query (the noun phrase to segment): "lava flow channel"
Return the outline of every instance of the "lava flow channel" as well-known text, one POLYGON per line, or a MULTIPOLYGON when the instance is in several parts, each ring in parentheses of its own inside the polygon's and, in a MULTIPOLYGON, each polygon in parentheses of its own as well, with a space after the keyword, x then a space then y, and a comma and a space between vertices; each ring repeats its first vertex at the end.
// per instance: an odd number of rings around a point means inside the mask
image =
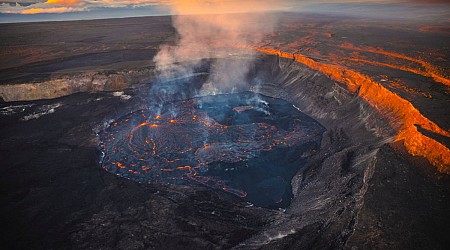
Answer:
MULTIPOLYGON (((104 155, 102 167, 112 173, 143 183, 164 183, 190 185, 199 184, 215 189, 220 189, 263 206, 270 206, 290 197, 290 179, 298 169, 299 161, 290 157, 289 161, 284 160, 288 149, 296 151, 296 155, 301 155, 302 150, 318 147, 324 128, 286 102, 282 105, 276 104, 273 109, 257 98, 255 94, 246 93, 239 95, 224 95, 192 99, 170 103, 157 115, 150 110, 140 110, 120 118, 99 134, 104 155)), ((274 99, 277 103, 282 100, 274 99)))

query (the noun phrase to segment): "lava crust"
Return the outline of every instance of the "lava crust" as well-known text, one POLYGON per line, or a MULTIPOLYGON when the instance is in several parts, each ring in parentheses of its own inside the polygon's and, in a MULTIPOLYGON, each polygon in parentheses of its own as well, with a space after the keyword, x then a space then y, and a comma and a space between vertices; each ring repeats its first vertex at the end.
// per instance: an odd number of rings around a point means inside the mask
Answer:
POLYGON ((283 100, 266 97, 249 92, 244 93, 201 97, 168 103, 162 110, 139 110, 120 118, 99 134, 102 148, 105 154, 102 165, 105 170, 141 183, 165 183, 187 185, 201 185, 225 191, 245 199, 259 206, 270 207, 287 207, 292 197, 291 179, 310 155, 320 146, 321 137, 325 129, 317 122, 300 112, 291 104, 283 100))

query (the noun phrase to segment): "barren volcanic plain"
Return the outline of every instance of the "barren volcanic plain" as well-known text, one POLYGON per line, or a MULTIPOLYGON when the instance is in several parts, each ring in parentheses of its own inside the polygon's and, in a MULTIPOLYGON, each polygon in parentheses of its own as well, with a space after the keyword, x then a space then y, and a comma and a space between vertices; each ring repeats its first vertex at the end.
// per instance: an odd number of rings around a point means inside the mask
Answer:
MULTIPOLYGON (((208 49, 214 48, 214 55, 197 61, 193 70, 183 75, 161 77, 154 59, 163 46, 176 46, 181 36, 173 27, 171 16, 56 22, 0 24, 0 158, 2 173, 0 177, 0 222, 2 226, 1 245, 9 249, 342 249, 446 249, 450 244, 448 235, 450 182, 450 117, 449 113, 450 77, 449 58, 450 32, 445 23, 406 20, 388 21, 356 17, 292 13, 266 14, 278 20, 277 25, 257 43, 231 44, 219 39, 208 39, 208 49), (215 79, 217 65, 228 67, 229 81, 237 74, 230 65, 246 65, 245 83, 217 93, 209 79, 215 79)), ((190 46, 190 54, 205 55, 204 46, 190 46)), ((180 65, 190 60, 181 56, 173 65, 180 65)))

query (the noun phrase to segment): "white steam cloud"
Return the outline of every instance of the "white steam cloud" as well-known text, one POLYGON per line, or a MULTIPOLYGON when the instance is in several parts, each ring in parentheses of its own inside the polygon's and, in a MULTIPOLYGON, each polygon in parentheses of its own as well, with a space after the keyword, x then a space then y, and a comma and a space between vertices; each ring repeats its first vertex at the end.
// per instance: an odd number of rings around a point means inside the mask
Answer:
POLYGON ((276 23, 275 15, 268 14, 277 7, 281 7, 280 1, 268 0, 248 0, 244 1, 230 0, 199 0, 172 1, 173 25, 178 34, 177 44, 173 45, 163 45, 154 59, 155 64, 161 78, 174 78, 193 74, 196 67, 198 67, 204 59, 214 59, 209 78, 203 87, 202 94, 230 93, 246 85, 246 77, 254 57, 253 53, 242 47, 258 45, 266 33, 273 31, 276 23), (237 60, 230 60, 225 58, 231 56, 237 60))

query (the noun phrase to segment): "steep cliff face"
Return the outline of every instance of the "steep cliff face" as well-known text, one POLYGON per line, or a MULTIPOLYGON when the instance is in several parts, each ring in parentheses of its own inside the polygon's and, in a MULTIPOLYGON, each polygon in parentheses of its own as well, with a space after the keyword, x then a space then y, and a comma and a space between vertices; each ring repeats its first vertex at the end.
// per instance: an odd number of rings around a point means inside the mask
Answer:
POLYGON ((425 135, 418 130, 420 128, 438 135, 445 137, 450 137, 450 133, 426 117, 408 101, 384 87, 367 76, 361 73, 341 67, 331 65, 315 61, 300 54, 290 54, 274 49, 260 48, 256 48, 257 51, 267 54, 276 55, 282 58, 291 59, 304 65, 325 75, 332 80, 337 82, 349 92, 359 96, 373 108, 377 110, 389 123, 396 132, 395 141, 403 141, 406 148, 410 154, 427 158, 440 172, 450 174, 450 151, 444 144, 425 135))
POLYGON ((292 191, 294 195, 291 204, 283 215, 276 218, 276 223, 272 223, 238 245, 237 249, 257 248, 268 249, 279 249, 294 245, 299 249, 306 249, 323 244, 322 248, 342 248, 355 227, 355 222, 370 180, 374 171, 379 149, 382 145, 393 140, 394 131, 390 125, 384 121, 378 113, 360 97, 350 92, 321 72, 289 59, 263 55, 256 62, 255 67, 250 73, 250 89, 255 92, 289 101, 298 109, 314 118, 327 128, 322 140, 320 149, 311 152, 308 164, 297 172, 292 181, 292 191))
MULTIPOLYGON (((313 155, 308 165, 299 171, 292 181, 294 198, 283 216, 279 216, 276 223, 271 224, 238 245, 236 249, 245 249, 251 246, 256 248, 275 249, 291 246, 299 248, 343 248, 360 244, 354 235, 354 231, 362 231, 366 237, 368 227, 362 227, 359 223, 366 225, 367 223, 389 225, 385 228, 377 229, 377 233, 389 233, 393 223, 382 215, 374 219, 367 213, 373 213, 371 207, 380 202, 384 202, 383 198, 375 201, 365 198, 374 196, 374 186, 383 187, 385 180, 380 181, 380 175, 395 179, 389 175, 402 170, 401 179, 407 182, 414 178, 417 170, 404 160, 400 160, 386 143, 404 142, 406 149, 415 149, 406 142, 425 142, 418 148, 424 150, 438 142, 430 138, 424 139, 425 135, 403 135, 402 131, 410 132, 421 119, 427 119, 410 104, 393 93, 389 93, 368 77, 356 72, 315 62, 309 59, 273 51, 274 56, 261 56, 251 74, 251 90, 265 95, 282 98, 294 104, 296 108, 316 119, 328 129, 323 138, 320 149, 313 155), (391 154, 389 159, 386 154, 391 154)), ((408 235, 408 240, 395 242, 401 247, 414 236, 409 236, 408 229, 398 229, 397 235, 408 235)), ((404 193, 416 193, 424 187, 410 187, 406 184, 404 193)), ((409 218, 409 212, 403 211, 403 205, 392 213, 405 213, 404 217, 409 218)), ((442 159, 434 154, 426 155, 429 161, 442 159)), ((432 199, 421 197, 439 207, 443 207, 432 199)), ((384 240, 383 236, 374 236, 372 240, 377 241, 384 240)), ((436 194, 442 195, 440 191, 433 189, 436 194)), ((437 125, 427 124, 431 127, 437 125)), ((435 127, 436 131, 442 131, 435 127)))
POLYGON ((149 69, 141 69, 133 71, 110 73, 98 72, 75 74, 62 76, 54 79, 40 82, 33 82, 18 84, 0 84, 0 98, 7 102, 14 101, 26 101, 57 98, 80 92, 90 92, 109 91, 122 90, 127 88, 134 84, 145 82, 152 78, 153 72, 149 69))

